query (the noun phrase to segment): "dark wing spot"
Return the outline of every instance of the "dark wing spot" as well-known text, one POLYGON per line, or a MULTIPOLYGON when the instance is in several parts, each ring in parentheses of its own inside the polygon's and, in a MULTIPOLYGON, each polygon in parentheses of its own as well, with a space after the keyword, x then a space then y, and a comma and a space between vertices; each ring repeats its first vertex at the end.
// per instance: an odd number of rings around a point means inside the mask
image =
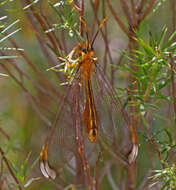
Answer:
POLYGON ((94 138, 96 135, 96 131, 97 130, 93 129, 93 134, 94 138))

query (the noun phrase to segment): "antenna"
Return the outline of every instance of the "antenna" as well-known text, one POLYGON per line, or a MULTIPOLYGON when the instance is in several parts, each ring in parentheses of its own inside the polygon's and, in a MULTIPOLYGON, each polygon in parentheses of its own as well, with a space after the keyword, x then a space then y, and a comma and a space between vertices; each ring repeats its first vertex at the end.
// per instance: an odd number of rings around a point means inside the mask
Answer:
POLYGON ((91 46, 92 48, 93 46, 93 45, 97 36, 99 32, 103 26, 104 23, 106 22, 107 18, 108 17, 104 18, 99 26, 97 31, 92 41, 91 46))
MULTIPOLYGON (((81 17, 80 16, 80 20, 84 25, 86 36, 88 43, 89 46, 89 39, 88 34, 87 25, 83 18, 81 17)), ((88 49, 88 48, 89 47, 85 48, 88 49)))

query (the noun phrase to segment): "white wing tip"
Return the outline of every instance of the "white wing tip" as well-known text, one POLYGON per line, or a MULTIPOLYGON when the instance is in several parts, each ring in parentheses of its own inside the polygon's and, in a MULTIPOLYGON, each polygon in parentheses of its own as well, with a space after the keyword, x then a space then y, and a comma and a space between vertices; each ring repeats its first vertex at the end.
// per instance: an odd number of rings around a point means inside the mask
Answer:
POLYGON ((138 144, 133 144, 132 150, 129 155, 128 157, 128 161, 130 165, 131 164, 134 163, 137 157, 138 153, 138 144))

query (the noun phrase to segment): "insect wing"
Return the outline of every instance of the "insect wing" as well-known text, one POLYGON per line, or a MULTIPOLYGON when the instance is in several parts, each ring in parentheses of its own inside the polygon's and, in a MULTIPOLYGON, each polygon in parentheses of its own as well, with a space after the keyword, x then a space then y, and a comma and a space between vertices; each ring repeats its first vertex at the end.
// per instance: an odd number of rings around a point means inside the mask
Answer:
MULTIPOLYGON (((117 138, 118 133, 116 132, 117 130, 117 126, 120 132, 120 126, 125 139, 129 138, 127 137, 126 133, 131 135, 127 135, 130 137, 129 141, 131 141, 131 146, 127 145, 124 145, 128 147, 127 148, 123 148, 129 150, 124 153, 129 155, 128 156, 128 162, 131 163, 135 161, 137 157, 138 153, 138 146, 136 134, 134 129, 134 125, 133 127, 130 122, 130 118, 126 111, 127 110, 124 110, 120 100, 107 79, 106 78, 104 74, 103 70, 100 65, 96 64, 96 66, 97 74, 96 72, 98 86, 101 96, 99 97, 102 97, 104 92, 104 97, 109 100, 108 101, 105 109, 110 109, 109 110, 108 113, 112 113, 109 116, 110 122, 113 126, 106 127, 105 126, 103 130, 106 139, 109 135, 110 137, 107 139, 112 142, 114 138, 115 139, 118 141, 117 139, 121 139, 120 136, 117 138), (115 118, 120 118, 118 120, 118 125, 115 124, 113 118, 113 114, 115 118), (108 128, 112 128, 109 131, 108 128), (103 86, 103 91, 102 89, 103 86), (128 152, 130 153, 125 153, 128 152)), ((99 113, 99 115, 106 115, 105 113, 99 113)), ((102 102, 106 102, 103 99, 102 102)), ((103 116, 104 120, 106 118, 103 116)), ((103 108, 101 109, 101 108, 99 109, 104 110, 103 108)), ((101 123, 102 125, 102 120, 101 123)))

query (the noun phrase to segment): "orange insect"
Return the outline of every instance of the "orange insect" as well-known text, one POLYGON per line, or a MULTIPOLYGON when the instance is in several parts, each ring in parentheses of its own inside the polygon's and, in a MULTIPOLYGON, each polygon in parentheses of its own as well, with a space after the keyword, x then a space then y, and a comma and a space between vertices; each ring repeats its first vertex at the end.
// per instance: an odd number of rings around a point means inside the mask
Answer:
POLYGON ((84 78, 85 82, 85 86, 86 102, 84 112, 84 121, 86 128, 86 132, 88 137, 91 142, 95 142, 97 138, 98 132, 98 128, 99 128, 98 124, 98 120, 94 99, 91 83, 91 77, 93 72, 93 68, 94 64, 98 61, 98 59, 95 54, 93 47, 94 42, 98 34, 104 23, 107 19, 105 18, 100 25, 92 41, 92 43, 89 43, 87 28, 85 21, 81 19, 81 22, 83 22, 85 29, 86 34, 87 36, 87 40, 84 45, 85 46, 82 50, 82 58, 80 62, 80 64, 81 76, 84 78))
MULTIPOLYGON (((93 71, 93 67, 94 65, 98 60, 93 49, 93 45, 96 38, 105 21, 106 21, 106 17, 100 25, 93 39, 91 45, 89 42, 87 28, 85 21, 82 18, 81 21, 84 25, 86 34, 87 35, 87 39, 83 45, 83 43, 79 43, 71 52, 64 60, 64 58, 60 58, 61 60, 65 62, 65 71, 69 68, 76 67, 78 67, 77 68, 73 74, 72 78, 76 75, 79 70, 80 70, 81 74, 81 78, 85 81, 85 88, 86 100, 84 112, 84 121, 86 128, 86 132, 88 137, 91 142, 95 142, 97 138, 98 132, 98 118, 94 101, 94 99, 91 82, 91 78, 93 71), (75 56, 76 60, 80 60, 77 62, 71 62, 73 56, 75 56)), ((40 155, 40 168, 43 175, 47 178, 55 179, 56 175, 56 171, 49 165, 47 158, 48 146, 52 138, 58 120, 59 120, 64 104, 64 102, 68 94, 69 94, 70 88, 66 94, 66 96, 62 102, 62 105, 60 105, 60 110, 57 114, 56 119, 52 127, 50 134, 49 134, 45 144, 42 148, 40 155)))
MULTIPOLYGON (((74 72, 73 72, 70 79, 71 84, 74 79, 77 74, 79 70, 81 74, 81 78, 84 82, 85 86, 85 91, 86 97, 84 109, 83 118, 86 129, 86 133, 88 137, 91 142, 95 142, 98 136, 98 131, 99 125, 93 93, 91 82, 91 78, 94 70, 94 67, 98 61, 98 59, 95 54, 93 47, 96 38, 104 23, 107 19, 105 18, 100 25, 91 43, 89 41, 86 23, 82 18, 81 21, 84 25, 87 39, 84 43, 80 43, 70 52, 66 58, 58 58, 64 62, 65 68, 64 70, 66 71, 72 67, 74 72)), ((128 162, 130 163, 134 162, 137 156, 138 152, 138 148, 136 135, 133 127, 130 122, 128 115, 122 107, 120 102, 117 98, 114 91, 109 83, 106 79, 103 72, 99 66, 97 66, 97 70, 99 74, 100 81, 104 84, 106 92, 112 97, 112 101, 116 107, 123 117, 130 131, 132 140, 133 146, 132 150, 128 158, 128 162)), ((71 90, 71 85, 70 85, 63 100, 57 113, 56 117, 46 141, 45 146, 43 146, 40 155, 40 168, 43 175, 47 178, 55 179, 56 175, 56 171, 52 168, 50 166, 47 159, 47 155, 48 147, 52 139, 55 129, 63 111, 65 101, 67 97, 71 90)))

